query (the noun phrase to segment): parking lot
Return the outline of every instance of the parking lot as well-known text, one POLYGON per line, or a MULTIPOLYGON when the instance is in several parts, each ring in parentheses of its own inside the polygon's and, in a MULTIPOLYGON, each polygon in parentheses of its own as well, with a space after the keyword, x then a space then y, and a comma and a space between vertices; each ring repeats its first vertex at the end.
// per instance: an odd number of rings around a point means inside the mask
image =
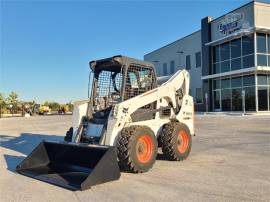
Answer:
POLYGON ((71 124, 71 116, 41 116, 26 118, 12 118, 0 119, 0 193, 1 201, 31 201, 35 202, 50 201, 270 201, 270 116, 228 116, 206 115, 197 115, 195 121, 196 135, 193 139, 193 145, 190 157, 182 162, 175 162, 164 160, 160 154, 153 168, 150 172, 142 174, 121 173, 120 180, 96 186, 88 190, 74 192, 36 180, 18 174, 14 172, 16 165, 30 153, 41 140, 63 140, 64 134, 71 124))

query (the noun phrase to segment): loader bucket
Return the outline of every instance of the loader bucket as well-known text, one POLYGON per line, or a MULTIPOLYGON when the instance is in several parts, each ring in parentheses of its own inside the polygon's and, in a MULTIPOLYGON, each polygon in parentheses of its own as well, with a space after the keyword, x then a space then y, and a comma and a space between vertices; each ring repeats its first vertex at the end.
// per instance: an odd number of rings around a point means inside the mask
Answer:
POLYGON ((120 172, 114 147, 109 146, 87 145, 83 144, 65 143, 43 141, 33 150, 31 154, 27 157, 17 166, 16 171, 21 174, 43 181, 73 190, 84 190, 89 188, 94 185, 104 183, 110 181, 119 179, 120 175, 120 172))

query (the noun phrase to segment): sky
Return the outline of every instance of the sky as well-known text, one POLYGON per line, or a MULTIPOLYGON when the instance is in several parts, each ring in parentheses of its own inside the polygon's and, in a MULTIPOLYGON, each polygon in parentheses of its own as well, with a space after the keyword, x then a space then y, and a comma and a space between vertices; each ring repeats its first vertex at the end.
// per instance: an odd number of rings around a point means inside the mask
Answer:
POLYGON ((46 101, 55 101, 63 103, 87 98, 89 67, 89 61, 108 57, 119 54, 140 59, 146 54, 154 50, 200 29, 201 19, 207 16, 218 17, 248 2, 247 0, 197 1, 91 1, 7 1, 0 0, 0 92, 6 96, 12 91, 18 93, 20 100, 29 101, 34 100, 39 103, 46 101))

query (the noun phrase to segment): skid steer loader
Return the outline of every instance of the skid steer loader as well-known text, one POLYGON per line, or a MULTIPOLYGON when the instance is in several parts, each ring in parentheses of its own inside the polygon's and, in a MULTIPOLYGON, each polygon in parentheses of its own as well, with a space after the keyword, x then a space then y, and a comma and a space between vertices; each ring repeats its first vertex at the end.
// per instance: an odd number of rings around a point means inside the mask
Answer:
POLYGON ((90 66, 93 76, 92 82, 91 95, 88 100, 75 102, 72 120, 73 125, 66 134, 64 142, 52 142, 44 141, 25 159, 17 167, 17 172, 41 180, 74 190, 85 190, 93 185, 119 179, 120 175, 119 167, 123 170, 136 173, 146 172, 152 167, 156 159, 158 148, 160 146, 164 155, 168 160, 180 161, 187 158, 191 149, 191 137, 194 133, 193 120, 193 99, 189 94, 189 73, 184 70, 179 70, 166 82, 158 87, 154 66, 150 63, 122 56, 115 56, 110 58, 90 62, 90 66))

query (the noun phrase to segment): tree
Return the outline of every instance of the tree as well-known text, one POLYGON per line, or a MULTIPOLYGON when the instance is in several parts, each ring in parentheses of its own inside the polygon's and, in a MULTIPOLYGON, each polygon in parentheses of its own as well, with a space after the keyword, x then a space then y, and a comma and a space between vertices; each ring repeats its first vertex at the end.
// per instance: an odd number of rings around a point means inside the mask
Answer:
POLYGON ((5 103, 5 99, 3 94, 1 92, 0 95, 0 105, 4 104, 5 103))
POLYGON ((60 104, 56 102, 51 102, 50 101, 49 106, 52 110, 53 111, 58 111, 60 108, 60 104))
POLYGON ((9 94, 8 101, 10 104, 17 104, 18 102, 18 94, 14 92, 12 92, 9 94))
POLYGON ((18 94, 14 92, 11 92, 8 97, 7 99, 8 103, 9 105, 10 103, 10 113, 11 113, 13 114, 15 110, 15 114, 16 112, 18 108, 17 109, 18 105, 17 107, 18 103, 18 94))
POLYGON ((74 108, 73 104, 70 102, 66 104, 68 107, 68 111, 71 111, 72 112, 74 108))
POLYGON ((44 106, 49 106, 49 102, 47 101, 45 101, 43 105, 44 106))
POLYGON ((51 102, 45 101, 43 105, 43 106, 47 106, 53 111, 58 111, 60 107, 60 104, 56 102, 51 102))

